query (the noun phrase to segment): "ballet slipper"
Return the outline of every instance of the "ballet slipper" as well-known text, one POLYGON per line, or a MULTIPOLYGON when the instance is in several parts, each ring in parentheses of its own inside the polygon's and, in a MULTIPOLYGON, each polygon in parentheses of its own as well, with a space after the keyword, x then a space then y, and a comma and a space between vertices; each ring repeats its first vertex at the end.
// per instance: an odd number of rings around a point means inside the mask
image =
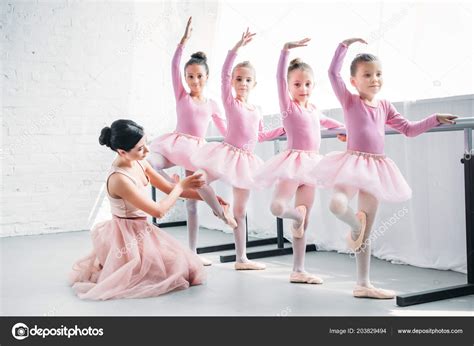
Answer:
POLYGON ((295 228, 294 223, 293 223, 291 231, 294 238, 302 238, 304 235, 304 227, 307 210, 305 206, 303 205, 301 205, 296 207, 296 209, 301 213, 302 217, 302 221, 299 227, 297 228, 295 228))
POLYGON ((222 205, 224 217, 224 222, 228 225, 233 229, 237 228, 238 225, 235 219, 230 210, 230 206, 228 205, 222 205))
POLYGON ((235 270, 264 270, 266 267, 266 265, 259 262, 250 261, 246 262, 236 262, 234 265, 235 270))
POLYGON ((305 272, 292 272, 290 276, 290 282, 293 283, 298 283, 317 284, 322 284, 323 280, 320 278, 312 274, 305 272))
POLYGON ((372 285, 370 285, 367 287, 356 285, 353 291, 353 296, 357 298, 362 298, 385 299, 391 299, 395 297, 396 295, 395 291, 378 288, 377 288, 372 285))
POLYGON ((213 262, 205 257, 201 256, 198 256, 200 259, 204 267, 205 266, 211 266, 213 262))
POLYGON ((360 231, 358 238, 355 240, 352 239, 352 233, 350 230, 349 232, 346 238, 347 238, 347 242, 348 246, 351 250, 355 252, 358 251, 362 244, 364 237, 366 229, 366 215, 363 211, 359 211, 356 215, 356 216, 359 220, 360 224, 361 224, 360 231))
MULTIPOLYGON (((226 224, 233 229, 234 229, 238 226, 236 221, 231 212, 230 209, 229 205, 222 205, 223 211, 223 216, 222 221, 226 224)), ((216 217, 220 218, 217 213, 213 211, 213 213, 216 217)))

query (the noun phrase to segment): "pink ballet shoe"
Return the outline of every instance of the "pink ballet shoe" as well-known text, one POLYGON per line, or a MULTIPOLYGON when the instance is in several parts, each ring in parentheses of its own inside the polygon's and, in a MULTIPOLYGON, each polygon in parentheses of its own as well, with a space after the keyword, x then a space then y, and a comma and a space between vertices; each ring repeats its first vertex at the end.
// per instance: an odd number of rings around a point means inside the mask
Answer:
MULTIPOLYGON (((229 205, 222 205, 224 217, 222 220, 226 224, 233 229, 234 229, 237 227, 237 223, 230 210, 230 209, 229 205)), ((217 213, 213 211, 213 214, 217 217, 219 217, 217 213)))
POLYGON ((198 256, 200 259, 204 267, 205 266, 210 266, 212 265, 212 261, 208 259, 207 258, 202 256, 198 256))
POLYGON ((230 206, 228 205, 223 205, 224 222, 228 225, 233 229, 237 228, 238 225, 235 219, 230 210, 230 206))
POLYGON ((364 237, 366 229, 366 215, 364 212, 360 211, 356 213, 356 217, 358 218, 361 225, 360 232, 358 238, 355 240, 353 240, 351 235, 351 231, 350 230, 346 238, 347 240, 347 244, 350 249, 355 252, 361 247, 364 237))
POLYGON ((290 276, 290 282, 293 283, 297 283, 318 284, 322 284, 324 280, 312 274, 305 272, 292 272, 290 276))
POLYGON ((246 262, 236 262, 234 265, 235 270, 262 270, 266 269, 266 265, 259 262, 250 261, 246 262))
POLYGON ((371 285, 367 287, 356 285, 353 291, 353 296, 357 298, 362 298, 385 299, 391 299, 395 297, 396 296, 396 292, 391 290, 387 290, 379 288, 376 288, 372 285, 371 285))
POLYGON ((304 227, 306 216, 307 210, 305 206, 303 205, 301 205, 296 207, 296 209, 301 213, 302 217, 302 221, 299 227, 297 228, 295 228, 294 223, 293 223, 291 231, 294 238, 302 238, 304 235, 304 227))

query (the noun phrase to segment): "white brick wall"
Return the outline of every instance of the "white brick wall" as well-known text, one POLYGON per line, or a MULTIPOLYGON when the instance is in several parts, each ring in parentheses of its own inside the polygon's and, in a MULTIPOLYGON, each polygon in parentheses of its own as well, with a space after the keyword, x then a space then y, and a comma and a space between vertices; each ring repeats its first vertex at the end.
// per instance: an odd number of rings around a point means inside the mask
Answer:
MULTIPOLYGON (((103 183, 106 172, 114 156, 113 152, 98 145, 98 136, 102 127, 119 118, 130 118, 145 126, 151 137, 174 128, 175 118, 169 66, 174 49, 182 33, 187 17, 192 14, 197 22, 201 22, 201 32, 213 32, 217 12, 215 3, 133 2, 64 1, 1 1, 0 6, 0 18, 2 105, 2 167, 1 236, 81 230, 89 228, 96 220, 108 216, 100 208, 104 199, 103 183)), ((209 50, 212 44, 212 37, 190 44, 189 49, 209 50)), ((182 208, 174 217, 183 218, 182 208)))

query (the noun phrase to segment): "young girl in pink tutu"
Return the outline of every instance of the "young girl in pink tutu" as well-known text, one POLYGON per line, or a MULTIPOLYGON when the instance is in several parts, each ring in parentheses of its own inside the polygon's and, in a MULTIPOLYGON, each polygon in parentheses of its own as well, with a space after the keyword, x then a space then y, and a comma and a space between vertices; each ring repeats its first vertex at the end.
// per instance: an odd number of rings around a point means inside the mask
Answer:
POLYGON ((456 116, 445 114, 434 114, 420 121, 412 122, 402 117, 391 103, 385 100, 377 100, 375 97, 383 85, 382 68, 379 59, 370 54, 360 54, 351 62, 351 84, 357 89, 358 94, 350 93, 340 75, 340 70, 348 47, 355 42, 367 43, 359 38, 347 39, 339 44, 329 69, 329 77, 334 91, 343 108, 348 140, 347 151, 328 154, 319 163, 314 172, 317 182, 335 190, 330 205, 330 210, 338 218, 350 226, 351 230, 347 236, 348 246, 355 253, 357 269, 357 283, 353 293, 354 297, 366 298, 389 299, 395 296, 394 291, 377 288, 371 284, 369 277, 371 247, 370 242, 370 234, 375 218, 379 201, 398 202, 408 200, 411 196, 411 190, 395 163, 384 155, 385 124, 409 137, 416 136, 442 123, 453 124, 456 116), (349 202, 358 193, 358 210, 357 214, 350 208, 349 202))
POLYGON ((306 38, 300 41, 286 43, 281 53, 277 71, 277 82, 280 105, 284 128, 287 136, 287 149, 267 161, 257 174, 255 178, 259 186, 266 187, 276 185, 270 208, 273 215, 293 220, 292 232, 293 238, 293 271, 290 276, 290 282, 298 283, 319 284, 323 283, 322 279, 304 270, 304 261, 306 249, 306 230, 308 226, 308 218, 314 201, 315 191, 315 186, 312 175, 315 167, 322 158, 319 152, 321 138, 320 127, 333 128, 344 127, 342 123, 329 118, 318 112, 315 106, 309 101, 314 87, 314 78, 312 68, 306 63, 298 59, 292 60, 288 66, 289 49, 306 46, 310 39, 306 38), (295 196, 295 207, 290 206, 289 202, 295 196))
POLYGON ((284 134, 283 127, 263 133, 262 117, 257 107, 248 103, 249 94, 256 84, 256 75, 253 66, 247 61, 239 63, 232 69, 238 50, 249 43, 255 34, 251 33, 247 29, 233 49, 229 51, 222 69, 222 99, 225 109, 228 127, 226 135, 222 143, 215 142, 206 144, 196 155, 192 160, 193 164, 204 172, 207 185, 197 190, 203 199, 209 203, 216 203, 216 198, 213 190, 208 184, 215 180, 220 179, 233 186, 233 194, 234 200, 233 213, 237 223, 234 231, 236 254, 235 270, 258 270, 265 269, 265 265, 248 259, 246 255, 246 233, 245 222, 246 206, 251 190, 254 186, 254 176, 256 172, 262 165, 263 161, 253 153, 255 145, 258 141, 270 140, 284 134), (235 98, 232 93, 233 88, 235 92, 235 98))
POLYGON ((180 181, 177 175, 173 176, 174 184, 168 181, 155 171, 145 159, 148 150, 143 128, 130 120, 117 120, 109 127, 103 128, 98 142, 117 152, 117 156, 111 167, 106 184, 113 219, 96 225, 91 232, 93 247, 91 254, 75 263, 70 280, 74 291, 82 299, 103 300, 119 298, 140 298, 157 296, 173 290, 182 289, 203 283, 205 276, 202 264, 198 256, 169 235, 147 221, 147 215, 162 218, 180 197, 199 199, 199 196, 194 189, 199 188, 205 182, 200 174, 191 175, 180 181), (148 195, 149 183, 169 195, 157 202, 152 201, 148 195))
MULTIPOLYGON (((185 89, 182 82, 180 62, 184 47, 191 35, 192 29, 192 17, 190 17, 183 36, 176 49, 172 62, 172 80, 176 103, 177 119, 176 131, 161 136, 152 141, 150 147, 151 151, 148 160, 157 171, 177 165, 185 168, 187 177, 197 169, 191 162, 191 158, 206 142, 204 138, 211 118, 222 135, 226 134, 226 124, 215 101, 204 96, 204 89, 206 85, 209 73, 206 55, 202 52, 198 52, 191 55, 191 59, 187 61, 184 67, 185 79, 190 90, 189 94, 185 89)), ((186 200, 187 217, 188 243, 192 251, 196 252, 199 225, 197 211, 197 200, 186 200)), ((213 200, 209 205, 215 214, 226 223, 235 226, 235 222, 228 211, 229 205, 220 200, 220 203, 213 200)), ((204 265, 212 265, 210 260, 200 256, 204 265)))

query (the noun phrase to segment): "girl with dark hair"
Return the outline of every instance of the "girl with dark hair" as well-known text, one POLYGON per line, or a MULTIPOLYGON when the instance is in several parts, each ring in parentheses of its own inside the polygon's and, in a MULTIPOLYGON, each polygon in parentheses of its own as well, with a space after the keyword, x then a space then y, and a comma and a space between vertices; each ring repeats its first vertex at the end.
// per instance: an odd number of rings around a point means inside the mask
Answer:
MULTIPOLYGON (((186 169, 186 175, 190 175, 197 170, 191 162, 191 158, 206 142, 204 137, 211 118, 221 134, 226 135, 226 124, 215 101, 204 96, 204 89, 206 85, 209 73, 206 55, 202 52, 198 52, 191 55, 191 59, 186 63, 184 68, 185 80, 191 92, 186 91, 182 82, 180 63, 184 47, 191 35, 192 29, 192 17, 189 17, 185 32, 175 52, 172 62, 172 81, 176 101, 177 121, 176 131, 166 134, 155 139, 150 146, 151 152, 148 160, 157 171, 177 165, 186 169)), ((196 201, 189 199, 186 203, 187 215, 188 239, 190 249, 196 253, 197 241, 197 235, 199 226, 196 201)), ((236 226, 235 221, 231 214, 227 203, 220 203, 216 200, 206 200, 216 216, 232 227, 236 226)), ((200 256, 204 265, 211 265, 212 261, 200 256)))
POLYGON ((145 159, 148 152, 143 128, 130 120, 116 120, 111 126, 102 129, 99 140, 101 145, 106 145, 117 153, 106 181, 106 188, 113 219, 97 224, 91 231, 93 246, 91 254, 75 263, 70 280, 74 291, 82 299, 102 300, 118 298, 139 298, 157 296, 176 289, 184 289, 203 282, 205 275, 200 258, 165 232, 147 221, 148 215, 160 218, 164 216, 180 197, 195 199, 201 199, 195 190, 205 184, 202 176, 198 174, 190 175, 181 181, 177 175, 173 175, 173 183, 168 181, 155 171, 145 159), (155 203, 149 197, 149 183, 169 195, 155 203))

